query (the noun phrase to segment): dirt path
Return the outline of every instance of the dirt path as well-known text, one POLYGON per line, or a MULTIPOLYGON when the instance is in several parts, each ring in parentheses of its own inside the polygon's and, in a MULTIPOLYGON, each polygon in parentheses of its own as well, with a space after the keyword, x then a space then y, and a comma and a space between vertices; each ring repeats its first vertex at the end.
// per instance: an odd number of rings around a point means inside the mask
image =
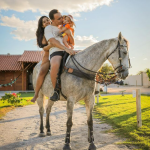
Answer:
MULTIPOLYGON (((38 108, 37 104, 24 107, 17 108, 9 112, 4 118, 5 119, 0 121, 0 150, 56 150, 62 150, 64 143, 66 128, 66 102, 58 102, 53 105, 51 116, 51 126, 52 136, 38 137, 39 131, 39 121, 40 121, 38 112, 38 108)), ((72 150, 87 150, 88 146, 87 135, 87 129, 85 107, 78 104, 76 104, 74 109, 73 122, 74 124, 72 128, 71 138, 71 142, 72 150)), ((121 139, 112 134, 103 132, 111 128, 109 125, 102 123, 98 120, 94 120, 94 131, 95 143, 97 147, 97 150, 128 150, 133 148, 132 146, 120 145, 114 144, 121 139)), ((44 125, 45 123, 45 114, 44 116, 44 125)))

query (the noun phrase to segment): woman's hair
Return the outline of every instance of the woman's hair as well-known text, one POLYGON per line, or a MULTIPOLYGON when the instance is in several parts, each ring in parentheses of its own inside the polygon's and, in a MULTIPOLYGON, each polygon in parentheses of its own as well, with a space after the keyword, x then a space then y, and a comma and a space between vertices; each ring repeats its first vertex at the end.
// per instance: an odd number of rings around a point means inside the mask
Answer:
POLYGON ((44 17, 49 18, 47 16, 43 16, 39 19, 38 23, 38 27, 36 33, 37 40, 37 44, 41 49, 43 46, 42 42, 44 34, 43 22, 43 18, 46 18, 44 17))

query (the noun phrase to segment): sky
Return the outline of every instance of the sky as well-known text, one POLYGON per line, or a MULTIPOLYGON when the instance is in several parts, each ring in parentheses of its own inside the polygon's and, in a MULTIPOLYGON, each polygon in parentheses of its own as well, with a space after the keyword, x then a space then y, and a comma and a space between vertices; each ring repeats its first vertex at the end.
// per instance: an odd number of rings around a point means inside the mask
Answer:
POLYGON ((0 54, 5 54, 9 53, 12 55, 19 54, 23 54, 24 50, 41 50, 36 43, 36 38, 35 34, 37 27, 38 19, 44 15, 48 16, 50 10, 54 9, 58 9, 63 15, 71 14, 74 18, 76 26, 75 31, 75 49, 84 49, 89 46, 99 41, 103 40, 117 37, 120 31, 125 38, 130 42, 129 53, 131 61, 132 67, 129 71, 132 75, 136 74, 140 71, 150 68, 150 4, 150 0, 62 0, 56 0, 58 1, 50 0, 22 0, 24 1, 16 0, 0 0, 0 54))

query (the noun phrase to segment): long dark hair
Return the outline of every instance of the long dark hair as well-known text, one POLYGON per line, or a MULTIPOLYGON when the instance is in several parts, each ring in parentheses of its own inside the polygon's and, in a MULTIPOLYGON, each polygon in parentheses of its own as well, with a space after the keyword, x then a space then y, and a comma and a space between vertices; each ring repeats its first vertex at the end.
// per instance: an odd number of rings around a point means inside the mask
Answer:
POLYGON ((47 17, 45 18, 49 18, 47 16, 43 16, 39 19, 38 23, 38 27, 36 33, 37 41, 37 45, 41 48, 43 48, 43 46, 42 42, 44 34, 43 21, 42 22, 43 18, 47 17))

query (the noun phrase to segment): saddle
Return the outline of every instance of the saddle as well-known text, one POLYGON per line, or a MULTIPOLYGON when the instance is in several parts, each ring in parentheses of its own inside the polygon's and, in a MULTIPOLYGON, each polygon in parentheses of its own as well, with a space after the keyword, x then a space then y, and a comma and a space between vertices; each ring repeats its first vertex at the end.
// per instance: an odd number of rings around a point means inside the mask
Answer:
POLYGON ((64 71, 70 74, 74 75, 78 77, 83 78, 90 80, 94 80, 95 79, 95 75, 88 74, 83 72, 80 70, 79 69, 76 65, 74 61, 73 61, 72 57, 73 57, 75 56, 71 56, 66 52, 64 52, 63 59, 62 57, 61 63, 58 74, 57 75, 57 80, 55 89, 60 90, 61 93, 64 98, 67 99, 67 97, 62 93, 61 88, 61 81, 60 76, 64 71), (66 65, 70 58, 71 59, 72 59, 73 62, 77 69, 69 68, 66 67, 66 65))
POLYGON ((78 77, 83 78, 90 80, 94 80, 95 79, 95 75, 91 74, 93 75, 89 74, 87 74, 79 70, 75 63, 72 58, 72 57, 73 57, 75 56, 71 56, 66 52, 65 51, 61 62, 61 63, 58 75, 59 77, 64 71, 70 74, 74 75, 78 77), (77 69, 70 68, 66 67, 66 65, 70 58, 71 59, 72 59, 72 60, 77 68, 77 69))

